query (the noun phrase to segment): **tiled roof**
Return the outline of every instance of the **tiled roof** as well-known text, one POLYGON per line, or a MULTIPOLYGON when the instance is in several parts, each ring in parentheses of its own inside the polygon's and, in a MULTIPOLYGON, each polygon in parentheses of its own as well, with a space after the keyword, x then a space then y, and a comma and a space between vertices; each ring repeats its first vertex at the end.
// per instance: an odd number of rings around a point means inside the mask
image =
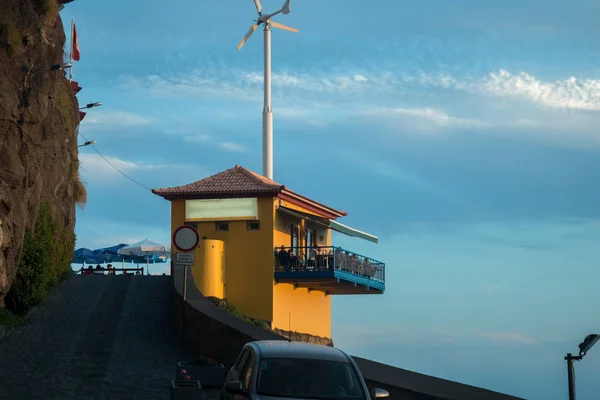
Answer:
POLYGON ((155 189, 152 190, 153 193, 170 200, 180 198, 194 199, 211 198, 218 196, 231 196, 233 197, 246 195, 275 194, 279 193, 286 187, 274 181, 238 165, 235 167, 190 184, 174 187, 155 189))

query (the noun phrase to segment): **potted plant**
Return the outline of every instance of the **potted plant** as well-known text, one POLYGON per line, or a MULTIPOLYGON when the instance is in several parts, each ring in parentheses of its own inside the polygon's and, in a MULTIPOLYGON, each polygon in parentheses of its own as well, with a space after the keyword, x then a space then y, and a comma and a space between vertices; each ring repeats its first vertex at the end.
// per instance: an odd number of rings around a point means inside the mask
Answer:
POLYGON ((183 379, 173 380, 171 382, 171 400, 197 400, 201 398, 202 394, 202 388, 199 381, 195 380, 191 380, 190 376, 186 374, 183 379))
POLYGON ((178 380, 184 380, 185 376, 189 376, 191 380, 196 380, 200 381, 201 385, 205 387, 221 387, 223 384, 227 374, 227 370, 223 364, 217 362, 210 358, 203 356, 201 356, 193 360, 185 362, 178 362, 176 374, 178 380))

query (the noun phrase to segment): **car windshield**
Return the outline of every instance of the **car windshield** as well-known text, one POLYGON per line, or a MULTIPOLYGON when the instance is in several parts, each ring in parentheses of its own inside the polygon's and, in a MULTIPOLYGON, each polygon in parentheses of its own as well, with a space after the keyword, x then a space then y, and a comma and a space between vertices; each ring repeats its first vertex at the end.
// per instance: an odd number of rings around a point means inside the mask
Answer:
POLYGON ((262 359, 260 365, 257 381, 256 392, 259 395, 287 398, 353 400, 365 399, 364 391, 356 371, 350 363, 315 359, 262 359))

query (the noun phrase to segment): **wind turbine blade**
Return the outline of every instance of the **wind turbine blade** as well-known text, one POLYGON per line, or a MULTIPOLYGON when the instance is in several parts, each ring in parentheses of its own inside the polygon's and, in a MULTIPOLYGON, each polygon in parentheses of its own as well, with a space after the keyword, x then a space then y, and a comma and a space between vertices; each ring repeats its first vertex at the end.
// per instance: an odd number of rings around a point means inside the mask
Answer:
POLYGON ((281 10, 283 14, 289 14, 290 12, 290 0, 286 0, 286 1, 283 6, 281 10))
MULTIPOLYGON (((258 27, 258 25, 257 24, 253 24, 247 33, 241 41, 238 46, 237 49, 240 50, 244 45, 248 39, 252 34, 258 27)), ((255 0, 257 1, 259 0, 255 0)))
POLYGON ((260 0, 254 0, 255 5, 258 13, 260 14, 262 10, 262 6, 261 5, 260 0))
POLYGON ((299 32, 299 30, 298 29, 287 26, 273 21, 269 21, 269 24, 273 27, 293 32, 299 32))

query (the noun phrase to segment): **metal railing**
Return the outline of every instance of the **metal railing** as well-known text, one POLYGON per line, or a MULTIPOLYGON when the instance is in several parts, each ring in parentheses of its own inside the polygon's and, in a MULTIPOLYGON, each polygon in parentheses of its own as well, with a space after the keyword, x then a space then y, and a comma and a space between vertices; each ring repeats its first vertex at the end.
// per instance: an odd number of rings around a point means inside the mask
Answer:
POLYGON ((85 268, 83 267, 75 272, 79 274, 84 275, 117 275, 117 272, 120 272, 120 274, 125 275, 130 273, 137 275, 144 275, 144 271, 143 267, 135 268, 102 268, 104 267, 98 268, 85 268))
POLYGON ((379 261, 333 246, 326 246, 292 247, 279 246, 274 248, 275 266, 275 272, 301 272, 324 271, 333 271, 338 270, 373 280, 378 282, 385 283, 385 264, 379 261))

